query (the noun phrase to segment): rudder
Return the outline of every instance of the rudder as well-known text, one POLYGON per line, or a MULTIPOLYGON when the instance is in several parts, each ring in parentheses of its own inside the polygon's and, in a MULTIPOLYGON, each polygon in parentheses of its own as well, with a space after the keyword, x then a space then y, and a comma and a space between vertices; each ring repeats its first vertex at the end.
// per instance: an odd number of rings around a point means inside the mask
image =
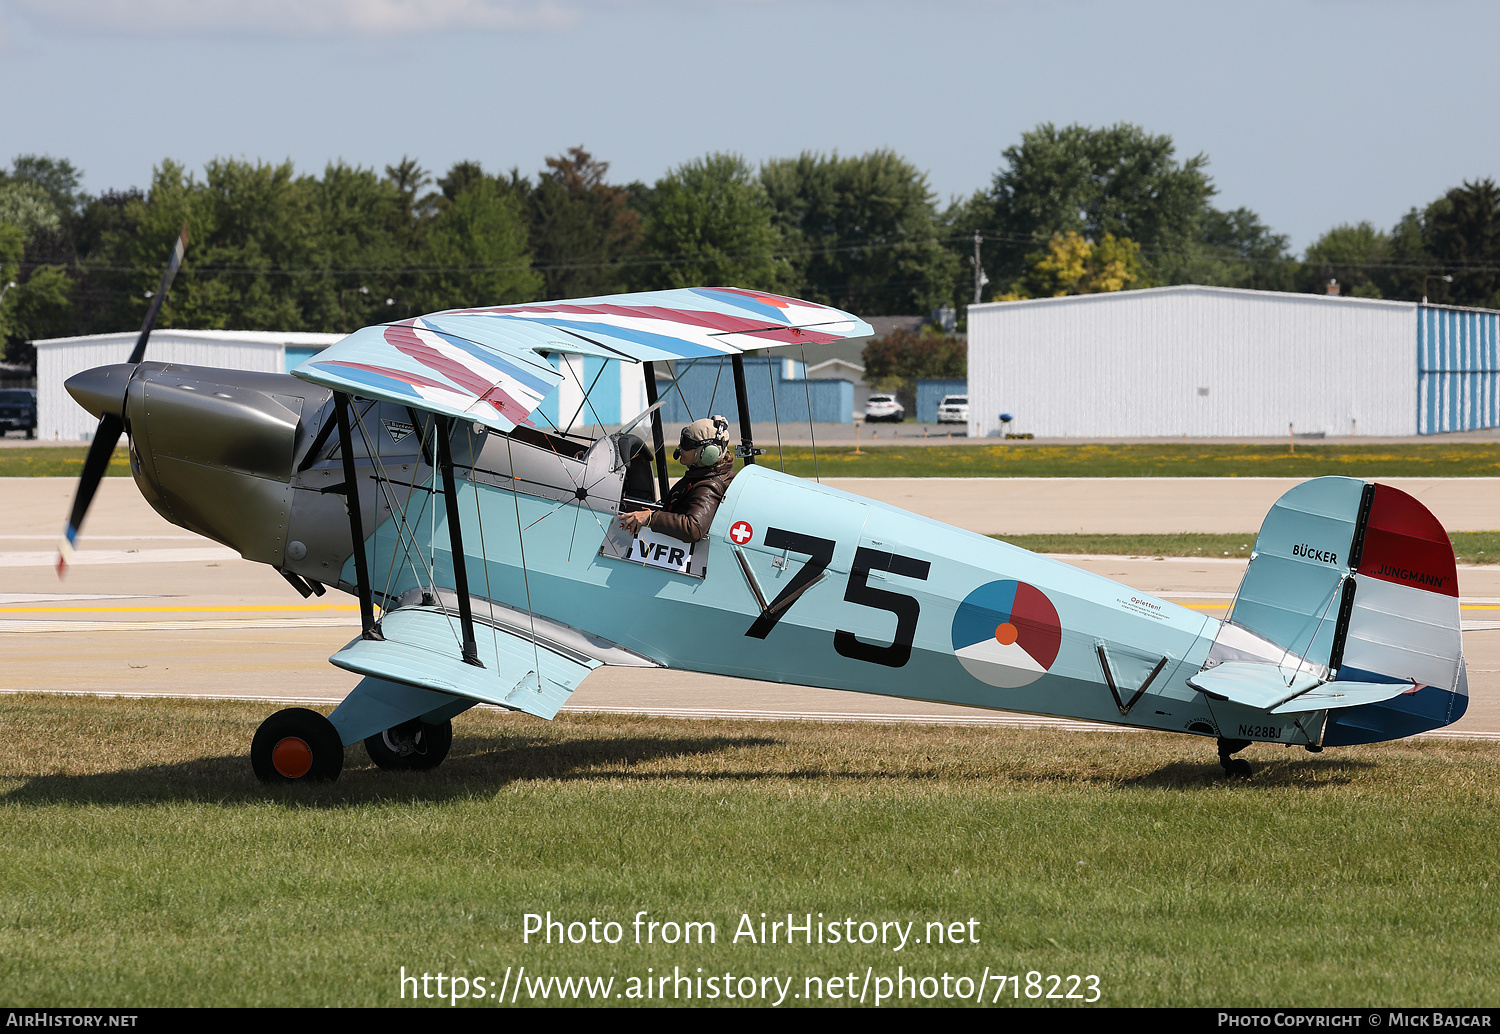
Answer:
POLYGON ((1450 541, 1437 519, 1414 497, 1390 486, 1341 477, 1322 477, 1285 492, 1267 515, 1239 591, 1210 657, 1212 662, 1252 659, 1300 670, 1334 682, 1413 684, 1413 688, 1389 700, 1330 710, 1322 742, 1329 746, 1393 739, 1453 723, 1467 710, 1467 686, 1460 631, 1456 564, 1450 541))

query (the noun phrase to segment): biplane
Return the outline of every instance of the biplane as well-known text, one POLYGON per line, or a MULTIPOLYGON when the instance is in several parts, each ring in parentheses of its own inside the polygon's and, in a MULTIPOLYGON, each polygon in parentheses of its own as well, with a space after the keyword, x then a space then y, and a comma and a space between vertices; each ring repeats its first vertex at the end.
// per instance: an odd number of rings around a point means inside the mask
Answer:
POLYGON ((850 312, 753 290, 708 288, 451 310, 360 329, 282 376, 144 362, 149 327, 187 239, 182 238, 129 363, 90 370, 67 381, 70 394, 101 421, 62 546, 67 554, 119 434, 128 431, 132 476, 163 517, 273 567, 305 597, 332 588, 359 599, 362 631, 330 661, 364 677, 330 716, 294 707, 269 716, 250 745, 254 773, 267 782, 336 779, 348 747, 361 741, 381 768, 431 769, 448 753, 454 716, 482 702, 549 719, 600 665, 660 667, 1182 732, 1214 740, 1226 775, 1251 774, 1238 752, 1254 740, 1321 749, 1402 737, 1455 722, 1468 705, 1454 555, 1444 530, 1417 500, 1389 486, 1330 476, 1295 486, 1271 508, 1227 617, 1216 619, 1046 557, 757 463, 745 383, 744 352, 869 336, 872 328, 850 312), (622 512, 660 506, 670 483, 658 377, 697 362, 727 364, 739 428, 738 469, 704 539, 693 543, 622 529, 622 512), (647 406, 637 419, 583 434, 577 413, 544 420, 542 403, 581 368, 577 356, 642 368, 647 406))

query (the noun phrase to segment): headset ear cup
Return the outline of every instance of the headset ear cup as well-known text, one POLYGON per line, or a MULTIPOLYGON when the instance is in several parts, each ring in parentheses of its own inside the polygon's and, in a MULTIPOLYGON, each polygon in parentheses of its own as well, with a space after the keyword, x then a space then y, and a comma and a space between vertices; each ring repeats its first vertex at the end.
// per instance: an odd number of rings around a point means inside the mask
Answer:
POLYGON ((722 458, 723 450, 717 443, 711 443, 701 447, 699 454, 699 464, 703 466, 713 466, 722 458))

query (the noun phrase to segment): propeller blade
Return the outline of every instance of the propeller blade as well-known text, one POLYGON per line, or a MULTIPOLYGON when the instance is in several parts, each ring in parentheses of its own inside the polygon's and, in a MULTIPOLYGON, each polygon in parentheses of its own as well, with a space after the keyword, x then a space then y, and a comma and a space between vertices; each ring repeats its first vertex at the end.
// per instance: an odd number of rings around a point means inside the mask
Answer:
POLYGON ((79 485, 64 535, 59 544, 59 553, 56 567, 60 578, 66 573, 67 565, 73 554, 79 529, 110 461, 123 429, 123 421, 117 416, 107 413, 102 417, 86 458, 79 485))
MULTIPOLYGON (((75 499, 63 537, 60 541, 56 568, 59 579, 63 577, 76 548, 76 542, 80 527, 111 459, 124 428, 123 416, 106 411, 101 418, 86 458, 75 499)), ((128 363, 133 366, 142 362, 150 334, 168 291, 182 263, 189 238, 188 226, 184 222, 157 290, 153 296, 128 363)))
POLYGON ((189 238, 188 225, 184 223, 172 252, 166 269, 163 274, 159 287, 153 296, 141 328, 138 339, 128 361, 132 365, 143 361, 146 345, 156 318, 171 285, 182 263, 189 238))

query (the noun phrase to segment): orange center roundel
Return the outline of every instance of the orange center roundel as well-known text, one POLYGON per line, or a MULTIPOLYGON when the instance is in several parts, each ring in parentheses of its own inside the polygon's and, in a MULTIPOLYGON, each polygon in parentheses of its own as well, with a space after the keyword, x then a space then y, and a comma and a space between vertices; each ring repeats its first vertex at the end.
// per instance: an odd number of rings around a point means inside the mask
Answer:
POLYGON ((1008 646, 1014 644, 1018 637, 1018 632, 1014 624, 1007 622, 1003 622, 996 629, 994 635, 995 640, 1000 644, 1004 646, 1008 646))

